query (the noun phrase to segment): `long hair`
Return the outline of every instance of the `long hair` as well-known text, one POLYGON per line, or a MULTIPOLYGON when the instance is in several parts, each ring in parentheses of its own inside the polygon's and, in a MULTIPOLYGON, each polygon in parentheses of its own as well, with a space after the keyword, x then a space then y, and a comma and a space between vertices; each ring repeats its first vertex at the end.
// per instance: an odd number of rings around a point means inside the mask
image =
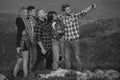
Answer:
POLYGON ((47 17, 47 19, 48 23, 52 23, 53 19, 53 14, 58 14, 54 11, 49 11, 47 17))
POLYGON ((21 8, 20 9, 18 15, 18 17, 21 17, 25 25, 25 27, 28 27, 27 17, 24 13, 24 10, 27 10, 27 8, 23 7, 21 8))
POLYGON ((23 7, 21 7, 18 12, 18 17, 22 17, 23 16, 23 12, 22 11, 27 8, 23 7))

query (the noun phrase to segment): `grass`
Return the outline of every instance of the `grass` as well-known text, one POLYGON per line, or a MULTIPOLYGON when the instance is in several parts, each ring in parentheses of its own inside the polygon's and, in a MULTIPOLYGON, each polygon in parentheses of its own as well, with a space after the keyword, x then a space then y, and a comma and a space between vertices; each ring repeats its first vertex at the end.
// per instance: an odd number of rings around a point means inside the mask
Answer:
MULTIPOLYGON (((97 69, 114 69, 118 71, 120 71, 120 52, 120 18, 111 18, 109 19, 100 19, 94 22, 93 22, 80 26, 80 57, 82 62, 82 66, 84 69, 88 69, 94 71, 97 69)), ((5 37, 0 39, 0 45, 4 45, 2 44, 4 43, 6 47, 4 55, 1 55, 2 53, 0 48, 0 67, 0 73, 2 73, 6 75, 9 79, 9 80, 13 80, 12 77, 12 71, 16 62, 15 54, 16 56, 15 42, 16 40, 15 33, 10 33, 12 34, 0 34, 1 37, 5 37)), ((52 79, 54 78, 47 79, 50 80, 66 80, 69 78, 64 79, 57 77, 56 78, 52 79)), ((93 80, 100 80, 98 79, 90 79, 93 80)), ((40 73, 39 70, 38 73, 40 73)), ((71 80, 73 79, 68 79, 71 80)), ((46 70, 45 72, 47 72, 46 70)), ((103 78, 102 80, 104 80, 103 78)))

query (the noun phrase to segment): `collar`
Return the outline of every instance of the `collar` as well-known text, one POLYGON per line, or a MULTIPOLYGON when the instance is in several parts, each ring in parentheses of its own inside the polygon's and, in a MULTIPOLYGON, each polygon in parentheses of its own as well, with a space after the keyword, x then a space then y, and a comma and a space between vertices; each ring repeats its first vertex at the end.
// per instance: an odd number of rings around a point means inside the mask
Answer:
POLYGON ((32 16, 28 16, 28 19, 34 20, 35 18, 32 16))

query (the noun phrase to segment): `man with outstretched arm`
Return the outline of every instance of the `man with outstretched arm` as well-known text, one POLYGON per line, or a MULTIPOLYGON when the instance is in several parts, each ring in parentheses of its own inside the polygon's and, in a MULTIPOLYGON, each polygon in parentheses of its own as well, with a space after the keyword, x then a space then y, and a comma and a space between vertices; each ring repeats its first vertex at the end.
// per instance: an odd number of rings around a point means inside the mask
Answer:
POLYGON ((71 64, 73 67, 77 67, 76 70, 81 70, 81 65, 80 54, 79 39, 80 35, 79 34, 79 25, 80 27, 79 23, 79 19, 80 19, 87 14, 87 13, 96 8, 96 5, 94 4, 91 5, 87 8, 77 13, 73 13, 71 9, 70 5, 66 4, 63 4, 61 8, 62 12, 62 14, 57 16, 59 17, 58 18, 62 20, 65 26, 65 33, 64 37, 65 41, 64 48, 65 46, 65 65, 66 69, 71 69, 71 64), (75 57, 75 59, 77 63, 76 64, 78 65, 73 64, 75 65, 72 65, 71 60, 75 60, 71 58, 72 56, 73 54, 75 57))

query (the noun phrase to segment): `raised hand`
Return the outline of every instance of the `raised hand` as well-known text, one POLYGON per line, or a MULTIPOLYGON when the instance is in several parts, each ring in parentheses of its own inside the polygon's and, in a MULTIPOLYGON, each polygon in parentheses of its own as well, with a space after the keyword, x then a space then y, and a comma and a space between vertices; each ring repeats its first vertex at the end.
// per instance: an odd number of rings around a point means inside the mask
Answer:
POLYGON ((96 9, 94 8, 96 8, 96 4, 93 3, 92 6, 92 8, 96 9))
POLYGON ((41 49, 42 54, 46 55, 46 51, 43 47, 43 49, 41 49))

